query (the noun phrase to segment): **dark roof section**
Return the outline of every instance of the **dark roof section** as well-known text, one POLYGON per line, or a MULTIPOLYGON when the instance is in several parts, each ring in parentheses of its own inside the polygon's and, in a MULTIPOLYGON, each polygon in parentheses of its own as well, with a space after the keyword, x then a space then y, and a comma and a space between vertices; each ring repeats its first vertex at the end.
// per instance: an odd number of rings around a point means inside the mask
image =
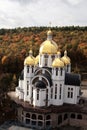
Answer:
POLYGON ((43 81, 39 80, 35 83, 35 87, 38 88, 46 88, 46 85, 43 81))
POLYGON ((44 76, 49 82, 50 86, 52 86, 52 81, 51 76, 46 74, 42 74, 42 76, 44 76))
POLYGON ((24 80, 24 70, 22 70, 22 71, 19 78, 20 80, 24 80))
POLYGON ((47 69, 51 74, 52 72, 52 68, 46 67, 41 67, 45 69, 47 69))
POLYGON ((78 74, 74 74, 66 73, 65 76, 65 85, 69 85, 80 86, 81 80, 80 79, 80 75, 78 74))

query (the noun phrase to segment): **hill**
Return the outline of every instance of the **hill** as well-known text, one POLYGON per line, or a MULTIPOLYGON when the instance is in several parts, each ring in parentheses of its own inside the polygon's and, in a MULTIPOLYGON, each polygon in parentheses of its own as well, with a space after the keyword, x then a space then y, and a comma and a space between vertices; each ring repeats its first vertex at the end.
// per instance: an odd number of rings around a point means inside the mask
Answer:
MULTIPOLYGON (((1 29, 0 32, 0 65, 1 71, 12 73, 19 73, 23 68, 23 63, 24 59, 28 54, 29 50, 31 47, 32 45, 32 49, 35 57, 38 54, 40 45, 46 38, 46 31, 49 29, 46 27, 28 27, 30 28, 25 28, 7 29, 1 29)), ((63 52, 66 48, 68 51, 68 55, 70 56, 72 63, 73 71, 77 68, 80 72, 85 71, 87 70, 87 27, 76 27, 73 26, 69 27, 55 27, 51 28, 53 33, 53 37, 54 41, 58 44, 60 50, 61 50, 63 56, 63 52)))

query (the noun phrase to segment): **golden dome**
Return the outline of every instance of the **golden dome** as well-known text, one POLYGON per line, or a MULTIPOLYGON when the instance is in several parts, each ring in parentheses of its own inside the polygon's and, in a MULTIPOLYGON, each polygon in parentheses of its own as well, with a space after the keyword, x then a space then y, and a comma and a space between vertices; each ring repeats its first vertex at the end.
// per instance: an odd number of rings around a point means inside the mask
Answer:
POLYGON ((68 57, 64 56, 60 59, 67 65, 70 64, 70 58, 67 56, 68 57))
POLYGON ((24 65, 33 65, 31 66, 35 65, 35 59, 32 55, 32 50, 29 51, 29 56, 27 57, 26 58, 24 62, 24 65))
POLYGON ((70 59, 67 55, 67 50, 66 52, 65 50, 64 55, 61 59, 64 63, 66 65, 70 64, 71 63, 70 59))
POLYGON ((24 64, 25 65, 35 65, 35 58, 33 56, 29 56, 25 59, 24 64))
POLYGON ((52 65, 54 67, 62 67, 60 68, 64 67, 64 63, 63 62, 60 58, 56 58, 53 62, 52 65))
POLYGON ((52 35, 52 31, 50 29, 47 31, 47 35, 52 35))
POLYGON ((36 66, 39 62, 39 55, 37 55, 35 59, 35 64, 36 66))
POLYGON ((51 54, 56 54, 57 53, 57 49, 55 45, 54 44, 53 45, 51 41, 47 40, 43 43, 42 44, 40 48, 40 54, 46 54, 44 53, 51 54))

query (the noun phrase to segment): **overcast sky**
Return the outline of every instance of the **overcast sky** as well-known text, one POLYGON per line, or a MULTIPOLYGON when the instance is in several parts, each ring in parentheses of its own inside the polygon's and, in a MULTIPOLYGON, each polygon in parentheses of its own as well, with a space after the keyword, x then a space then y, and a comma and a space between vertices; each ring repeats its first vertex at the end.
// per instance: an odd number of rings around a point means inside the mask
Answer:
POLYGON ((53 23, 52 24, 51 26, 67 26, 72 25, 87 26, 87 0, 0 0, 0 28, 10 28, 21 27, 38 26, 49 26, 49 22, 53 23))

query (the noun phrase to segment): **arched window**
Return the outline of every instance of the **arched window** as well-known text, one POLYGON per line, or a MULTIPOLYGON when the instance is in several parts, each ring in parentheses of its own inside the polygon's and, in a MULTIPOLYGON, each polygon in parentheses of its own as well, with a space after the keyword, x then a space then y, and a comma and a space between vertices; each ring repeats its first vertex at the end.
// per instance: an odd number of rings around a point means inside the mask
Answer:
POLYGON ((61 124, 62 122, 62 115, 59 115, 58 118, 58 124, 61 124))
POLYGON ((37 89, 37 100, 39 100, 39 89, 37 89))
POLYGON ((71 118, 75 119, 73 118, 75 118, 75 114, 71 114, 71 118))
POLYGON ((29 73, 29 66, 27 66, 27 73, 29 73))
POLYGON ((28 113, 26 113, 26 117, 30 118, 30 114, 28 113))
POLYGON ((45 61, 44 59, 45 63, 45 66, 47 66, 48 62, 48 55, 46 54, 44 55, 45 61))
POLYGON ((64 116, 64 120, 65 120, 69 117, 68 116, 66 113, 64 116))
POLYGON ((36 119, 36 115, 34 114, 32 114, 32 119, 36 119))
POLYGON ((38 118, 39 120, 43 120, 43 116, 41 115, 39 115, 38 118))
POLYGON ((56 76, 58 76, 58 68, 56 68, 56 76))
POLYGON ((82 115, 80 114, 78 114, 77 117, 77 119, 82 119, 82 115))
POLYGON ((46 120, 50 120, 51 118, 50 114, 49 116, 48 114, 46 117, 46 120))
POLYGON ((62 76, 63 69, 61 67, 60 72, 60 76, 62 76))
POLYGON ((55 99, 57 99, 57 87, 55 87, 55 99))

